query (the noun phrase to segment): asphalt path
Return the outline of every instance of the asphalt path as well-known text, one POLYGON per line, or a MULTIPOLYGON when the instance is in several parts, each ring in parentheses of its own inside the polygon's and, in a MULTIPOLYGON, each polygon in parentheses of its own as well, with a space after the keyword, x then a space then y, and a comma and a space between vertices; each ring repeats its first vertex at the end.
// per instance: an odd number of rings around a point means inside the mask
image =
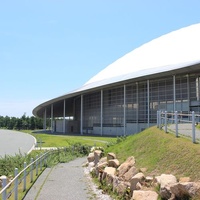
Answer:
MULTIPOLYGON (((178 133, 192 138, 192 125, 191 123, 189 124, 178 124, 178 133)), ((170 124, 168 127, 168 129, 175 133, 176 132, 176 128, 175 124, 170 124)), ((196 139, 200 139, 200 130, 196 128, 195 131, 195 137, 196 139)), ((164 127, 163 128, 164 130, 164 127)))
POLYGON ((13 156, 20 153, 24 154, 28 153, 34 148, 36 143, 36 139, 32 136, 29 134, 24 133, 22 132, 10 130, 4 130, 0 129, 0 157, 4 157, 5 155, 9 155, 13 156))
POLYGON ((84 169, 81 165, 86 162, 86 157, 82 157, 84 158, 78 158, 74 160, 67 163, 60 163, 53 168, 46 168, 44 172, 40 176, 31 188, 25 197, 24 200, 31 200, 35 199, 40 200, 78 200, 95 199, 97 198, 92 198, 92 194, 93 194, 89 188, 89 181, 87 178, 84 173, 84 169))

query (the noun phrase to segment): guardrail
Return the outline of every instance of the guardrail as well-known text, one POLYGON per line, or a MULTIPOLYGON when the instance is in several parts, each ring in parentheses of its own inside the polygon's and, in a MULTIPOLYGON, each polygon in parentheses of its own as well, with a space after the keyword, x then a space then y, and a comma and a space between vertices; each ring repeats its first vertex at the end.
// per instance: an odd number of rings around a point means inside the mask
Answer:
MULTIPOLYGON (((32 157, 30 163, 28 166, 26 162, 24 162, 24 169, 18 173, 18 169, 16 167, 15 170, 14 175, 15 177, 8 183, 7 184, 8 181, 6 176, 1 176, 2 184, 2 190, 0 190, 0 200, 6 200, 12 198, 10 199, 18 200, 19 196, 21 196, 17 194, 23 192, 23 198, 27 192, 27 188, 30 188, 32 183, 34 182, 39 174, 39 169, 41 173, 43 169, 45 169, 50 163, 50 166, 55 164, 55 162, 60 162, 60 158, 62 161, 62 156, 63 152, 65 158, 66 154, 71 153, 71 155, 76 156, 77 152, 78 152, 84 155, 88 154, 88 151, 91 147, 88 146, 89 149, 85 149, 85 147, 78 145, 75 144, 68 147, 61 147, 59 148, 55 147, 47 148, 48 150, 41 155, 39 156, 37 155, 34 161, 32 157), (55 159, 54 154, 56 154, 57 152, 58 160, 55 159), (19 184, 24 183, 21 185, 19 184)), ((41 150, 41 146, 36 149, 41 150)), ((45 149, 45 147, 42 148, 45 149)))
POLYGON ((157 127, 161 129, 164 127, 164 129, 166 133, 168 132, 168 128, 169 124, 174 124, 175 126, 175 134, 177 138, 179 135, 179 124, 187 124, 192 125, 188 127, 190 127, 191 133, 189 136, 192 138, 192 142, 195 143, 196 143, 196 125, 198 124, 200 117, 200 115, 195 113, 194 111, 188 114, 178 113, 176 110, 174 113, 170 113, 166 111, 165 112, 161 111, 157 111, 157 127))
MULTIPOLYGON (((38 173, 39 169, 41 172, 43 167, 46 168, 47 166, 47 160, 52 153, 56 153, 55 152, 60 150, 61 149, 57 149, 55 150, 50 150, 46 152, 40 156, 36 156, 36 158, 34 161, 32 157, 29 165, 28 166, 26 162, 24 162, 24 169, 18 173, 18 168, 15 168, 14 175, 15 177, 7 184, 8 181, 6 176, 3 176, 1 177, 2 181, 2 190, 0 191, 0 195, 1 197, 2 195, 2 200, 6 200, 10 198, 13 193, 14 195, 14 200, 18 200, 18 194, 19 186, 22 182, 23 184, 22 190, 23 192, 27 190, 27 179, 29 174, 30 176, 30 183, 33 183, 34 172, 35 170, 35 175, 38 176, 39 172, 38 173)), ((65 150, 64 147, 63 150, 65 150)))

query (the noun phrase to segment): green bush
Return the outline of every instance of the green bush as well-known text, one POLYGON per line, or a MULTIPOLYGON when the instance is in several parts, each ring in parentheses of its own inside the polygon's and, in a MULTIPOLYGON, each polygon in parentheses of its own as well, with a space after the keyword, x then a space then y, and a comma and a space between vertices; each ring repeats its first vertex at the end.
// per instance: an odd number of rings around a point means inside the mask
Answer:
MULTIPOLYGON (((60 149, 59 148, 55 151, 48 157, 47 163, 48 167, 53 166, 59 163, 64 163, 74 159, 78 157, 82 157, 88 155, 91 147, 86 145, 82 145, 81 143, 76 143, 72 145, 63 149, 64 148, 60 149)), ((4 157, 0 157, 0 175, 13 176, 14 172, 14 168, 18 168, 19 173, 23 168, 24 167, 24 163, 25 161, 28 165, 30 162, 31 158, 36 158, 36 155, 43 155, 41 154, 45 151, 32 151, 31 154, 26 154, 22 155, 20 152, 14 156, 10 156, 6 155, 4 157)))
POLYGON ((127 138, 127 136, 117 136, 116 140, 112 141, 108 143, 107 142, 107 147, 110 147, 120 143, 126 140, 127 138))

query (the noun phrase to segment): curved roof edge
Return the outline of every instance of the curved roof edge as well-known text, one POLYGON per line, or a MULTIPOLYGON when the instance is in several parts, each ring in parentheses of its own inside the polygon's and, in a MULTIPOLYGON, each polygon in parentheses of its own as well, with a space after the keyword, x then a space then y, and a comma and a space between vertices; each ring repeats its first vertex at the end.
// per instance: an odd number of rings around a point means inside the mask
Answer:
POLYGON ((160 67, 152 68, 144 70, 141 70, 136 73, 132 73, 119 76, 99 81, 85 85, 75 90, 58 97, 45 102, 39 105, 33 109, 33 115, 38 116, 37 114, 39 110, 45 108, 43 107, 49 106, 54 103, 58 102, 62 100, 71 98, 85 93, 90 91, 94 89, 101 88, 105 86, 108 86, 113 84, 127 81, 131 79, 133 80, 139 78, 146 77, 148 80, 148 76, 155 75, 162 73, 168 73, 175 74, 177 70, 181 70, 180 69, 186 73, 190 72, 192 66, 195 66, 200 64, 200 59, 195 61, 189 62, 185 62, 180 64, 172 65, 168 65, 160 67))

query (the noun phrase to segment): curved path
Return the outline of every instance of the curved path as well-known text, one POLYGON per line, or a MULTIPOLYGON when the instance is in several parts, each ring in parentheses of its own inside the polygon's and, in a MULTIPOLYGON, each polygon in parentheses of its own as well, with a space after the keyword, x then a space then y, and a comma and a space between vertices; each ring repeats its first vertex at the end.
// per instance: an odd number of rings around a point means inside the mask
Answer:
POLYGON ((40 175, 23 200, 88 200, 113 200, 109 195, 103 194, 103 191, 98 189, 93 182, 89 174, 89 170, 81 166, 86 162, 87 158, 83 157, 84 158, 78 158, 74 160, 67 163, 60 163, 52 168, 46 168, 42 174, 40 175))
POLYGON ((29 153, 34 147, 36 143, 36 139, 32 136, 29 134, 24 133, 22 132, 10 130, 4 130, 0 129, 0 156, 4 157, 5 155, 9 155, 13 156, 16 154, 23 153, 21 154, 29 153))
POLYGON ((31 188, 25 197, 24 200, 60 200, 81 200, 92 199, 90 200, 96 199, 93 195, 89 188, 89 184, 88 180, 84 174, 84 169, 82 165, 86 160, 85 156, 82 158, 78 158, 74 160, 67 163, 60 163, 54 167, 52 168, 46 168, 44 172, 40 176, 31 188))

